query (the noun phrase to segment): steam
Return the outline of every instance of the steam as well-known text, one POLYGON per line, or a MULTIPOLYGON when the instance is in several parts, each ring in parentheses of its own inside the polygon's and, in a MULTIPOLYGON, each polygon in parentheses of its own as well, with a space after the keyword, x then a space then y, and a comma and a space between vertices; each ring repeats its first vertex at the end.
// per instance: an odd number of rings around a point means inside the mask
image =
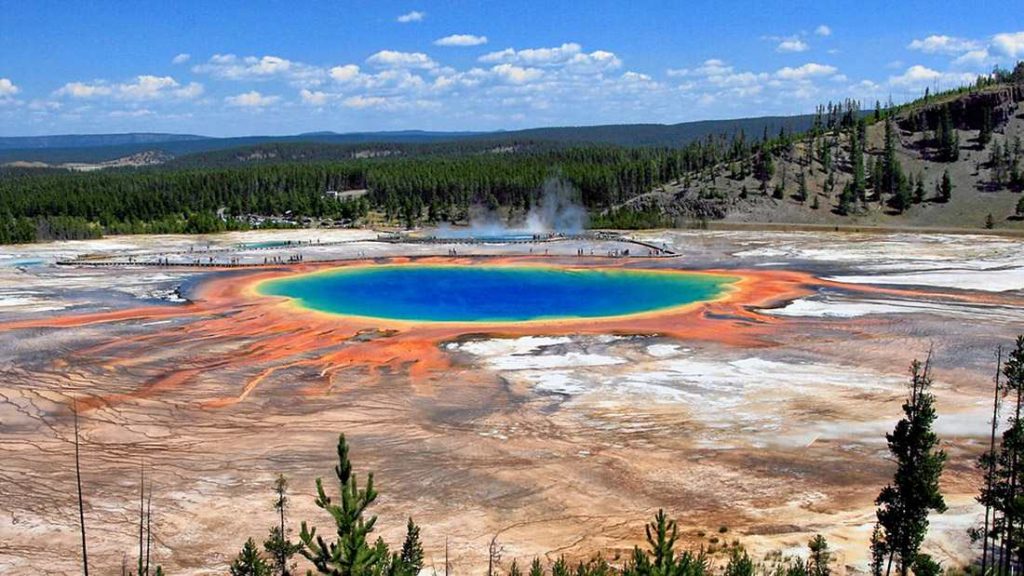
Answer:
POLYGON ((435 235, 441 238, 494 238, 516 236, 576 235, 584 232, 587 222, 587 211, 578 201, 578 194, 570 182, 560 177, 550 177, 543 184, 541 197, 524 217, 514 222, 505 222, 498 211, 477 206, 470 214, 470 224, 468 228, 455 228, 448 224, 439 226, 435 235))
POLYGON ((579 234, 584 230, 587 222, 587 211, 577 200, 577 194, 571 183, 561 178, 550 178, 545 181, 542 190, 542 196, 538 204, 532 207, 526 218, 526 228, 530 230, 536 230, 541 233, 579 234))

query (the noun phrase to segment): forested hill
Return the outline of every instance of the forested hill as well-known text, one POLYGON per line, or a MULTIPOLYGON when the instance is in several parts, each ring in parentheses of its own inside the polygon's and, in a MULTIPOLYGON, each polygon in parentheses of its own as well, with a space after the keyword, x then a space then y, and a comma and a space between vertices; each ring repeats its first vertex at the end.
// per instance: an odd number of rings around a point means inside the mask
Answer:
POLYGON ((982 228, 1024 228, 1024 62, 1010 71, 998 70, 954 91, 926 95, 908 104, 863 110, 855 100, 821 106, 802 133, 762 123, 760 131, 737 130, 697 138, 677 146, 624 146, 475 136, 440 142, 326 145, 287 141, 180 158, 158 165, 84 172, 28 167, 0 167, 0 243, 97 236, 105 233, 208 232, 259 225, 406 226, 466 221, 473 206, 485 206, 511 220, 522 219, 542 198, 545 184, 555 178, 567 182, 590 214, 593 227, 619 228, 700 225, 713 220, 764 223, 982 228))
MULTIPOLYGON (((302 147, 308 156, 322 159, 338 151, 341 145, 368 144, 378 148, 390 144, 468 143, 475 146, 491 143, 495 145, 512 145, 524 142, 547 142, 553 144, 604 144, 622 146, 680 147, 713 135, 744 133, 748 135, 759 135, 765 131, 774 134, 780 131, 801 132, 810 128, 814 115, 801 115, 700 121, 671 124, 633 124, 586 126, 549 127, 510 131, 484 132, 447 132, 411 131, 346 133, 322 132, 283 136, 255 136, 224 138, 169 134, 141 134, 77 135, 27 137, 0 137, 0 164, 15 162, 41 162, 49 164, 107 162, 142 152, 155 151, 171 157, 248 148, 258 157, 258 148, 302 147), (326 147, 322 152, 314 149, 319 145, 326 147)), ((209 157, 221 166, 232 154, 214 154, 209 157)), ((191 159, 185 164, 196 165, 199 159, 191 159)))
POLYGON ((607 221, 624 225, 637 220, 635 214, 645 214, 644 221, 681 222, 695 219, 758 223, 939 227, 948 228, 1024 228, 1024 61, 1011 70, 997 70, 968 86, 938 94, 926 92, 920 99, 903 105, 862 110, 859 102, 849 101, 820 108, 809 131, 769 137, 737 154, 727 154, 607 211, 607 221))
POLYGON ((106 162, 143 152, 158 152, 171 158, 199 153, 262 145, 274 145, 294 143, 337 145, 360 143, 421 143, 453 141, 477 135, 470 132, 429 132, 413 131, 352 133, 342 134, 323 132, 283 136, 254 136, 223 138, 169 134, 151 135, 144 134, 23 137, 0 138, 0 164, 19 162, 41 162, 49 164, 106 162))
POLYGON ((125 133, 123 134, 82 134, 4 137, 0 136, 0 150, 25 149, 85 148, 98 147, 164 144, 174 142, 193 141, 209 139, 203 136, 183 134, 155 133, 125 133))
POLYGON ((635 124, 539 128, 500 133, 505 136, 519 140, 532 140, 554 142, 609 144, 623 146, 679 147, 711 136, 744 133, 748 135, 760 135, 765 132, 776 134, 781 131, 796 133, 808 130, 814 122, 814 114, 793 116, 778 116, 689 122, 669 125, 661 124, 635 124))

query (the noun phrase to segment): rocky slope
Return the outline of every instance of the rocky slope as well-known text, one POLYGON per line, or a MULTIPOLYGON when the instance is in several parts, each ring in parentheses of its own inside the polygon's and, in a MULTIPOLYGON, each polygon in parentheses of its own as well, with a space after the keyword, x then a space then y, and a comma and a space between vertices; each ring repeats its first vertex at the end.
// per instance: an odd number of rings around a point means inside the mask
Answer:
MULTIPOLYGON (((802 137, 772 155, 775 172, 765 185, 750 172, 738 178, 739 162, 723 163, 710 172, 698 173, 632 199, 622 206, 634 210, 657 210, 678 225, 703 220, 734 222, 870 226, 984 228, 989 214, 993 228, 1024 228, 1024 220, 1016 212, 1022 195, 1020 185, 1008 182, 1007 171, 991 161, 993 150, 1011 149, 1009 158, 1024 170, 1021 142, 1024 137, 1024 84, 1017 83, 934 99, 899 110, 893 117, 896 156, 905 174, 922 181, 925 199, 901 213, 893 209, 889 196, 880 198, 873 192, 868 168, 867 202, 860 203, 851 214, 841 214, 838 201, 845 185, 853 179, 850 136, 844 131, 832 136, 830 131, 814 139, 802 137), (937 152, 935 129, 947 109, 959 141, 959 159, 945 162, 937 152), (936 187, 947 170, 954 187, 949 202, 935 201, 936 187), (992 128, 990 141, 983 145, 979 141, 983 122, 989 122, 992 128), (801 173, 806 180, 807 198, 801 202, 799 195, 801 173), (822 161, 821 147, 828 146, 831 169, 822 161)), ((865 166, 884 158, 885 121, 874 121, 869 113, 865 141, 865 166)))

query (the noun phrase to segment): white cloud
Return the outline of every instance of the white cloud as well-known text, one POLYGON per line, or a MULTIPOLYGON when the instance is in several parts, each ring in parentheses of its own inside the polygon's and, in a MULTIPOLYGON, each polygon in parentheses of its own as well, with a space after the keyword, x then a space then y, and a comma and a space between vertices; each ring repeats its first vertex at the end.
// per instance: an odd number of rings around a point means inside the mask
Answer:
POLYGON ((343 100, 342 105, 348 108, 359 109, 373 109, 389 111, 406 110, 419 109, 435 109, 439 107, 438 103, 433 101, 420 99, 409 99, 395 96, 391 97, 362 95, 356 95, 343 100))
POLYGON ((80 99, 86 99, 102 97, 111 97, 115 99, 129 101, 140 101, 166 99, 180 99, 184 100, 196 98, 203 93, 204 89, 200 83, 192 82, 184 86, 169 76, 139 75, 132 82, 113 84, 100 80, 91 83, 77 82, 69 82, 53 93, 57 96, 62 96, 80 99))
POLYGON ((749 87, 768 80, 769 75, 764 73, 744 72, 723 74, 708 77, 709 81, 716 86, 723 87, 749 87))
POLYGON ((193 66, 192 71, 196 73, 207 74, 223 79, 240 81, 259 80, 268 80, 276 78, 284 78, 293 84, 305 86, 315 86, 323 80, 325 73, 323 69, 299 62, 272 55, 240 57, 234 54, 214 54, 206 63, 193 66))
POLYGON ((321 91, 311 91, 307 89, 302 89, 300 92, 300 97, 304 103, 319 106, 325 104, 331 95, 321 91))
POLYGON ((837 67, 815 63, 808 63, 796 68, 786 67, 779 69, 775 74, 776 77, 783 80, 806 80, 815 77, 827 76, 837 73, 837 67))
POLYGON ((396 18, 396 22, 403 23, 419 22, 425 19, 426 13, 421 11, 411 11, 401 15, 396 18))
POLYGON ((957 66, 977 67, 987 63, 990 57, 988 50, 983 48, 983 49, 969 51, 956 58, 952 63, 957 66))
POLYGON ((460 47, 476 46, 485 44, 489 41, 486 36, 480 36, 468 34, 453 34, 436 40, 435 39, 434 44, 439 46, 460 47))
POLYGON ((491 70, 496 76, 507 82, 514 84, 524 84, 541 78, 544 74, 542 70, 535 68, 526 68, 510 64, 500 64, 492 67, 491 70))
POLYGON ((819 36, 826 37, 831 35, 832 31, 830 27, 824 24, 820 24, 814 31, 815 34, 819 36))
POLYGON ((721 59, 709 59, 704 61, 701 65, 693 69, 669 69, 667 72, 670 77, 683 77, 690 76, 709 77, 725 75, 733 72, 733 67, 729 65, 721 59))
POLYGON ((379 107, 387 104, 387 98, 376 96, 368 96, 358 95, 347 98, 343 101, 343 105, 347 107, 360 109, 367 108, 379 107))
POLYGON ((978 49, 981 47, 978 42, 968 39, 944 35, 932 35, 922 39, 915 39, 908 46, 909 49, 919 51, 930 54, 947 54, 952 55, 978 49))
POLYGON ((13 83, 9 78, 0 78, 0 99, 8 98, 12 97, 20 92, 20 88, 13 83))
POLYGON ((380 67, 395 68, 409 68, 432 69, 437 67, 437 63, 425 54, 417 52, 404 52, 389 50, 382 50, 372 55, 367 59, 367 63, 380 67))
POLYGON ((903 86, 927 84, 936 81, 942 77, 941 73, 937 71, 921 65, 915 65, 908 68, 902 75, 889 77, 890 84, 903 86))
POLYGON ((621 62, 615 54, 611 52, 600 50, 588 53, 582 51, 582 47, 576 43, 564 43, 560 46, 549 48, 534 48, 518 50, 511 48, 485 54, 479 58, 479 62, 515 64, 529 66, 538 66, 553 67, 560 66, 571 67, 581 71, 589 71, 594 72, 621 67, 621 62))
POLYGON ((920 65, 913 65, 902 74, 898 76, 890 76, 888 81, 890 85, 911 89, 922 89, 926 87, 937 86, 941 88, 946 88, 973 83, 977 76, 969 73, 945 73, 920 65))
POLYGON ((135 82, 121 85, 119 89, 124 98, 130 100, 149 100, 157 98, 163 94, 165 90, 178 87, 179 85, 172 77, 166 76, 161 77, 149 75, 138 76, 135 82))
POLYGON ((172 60, 172 64, 182 64, 188 62, 191 58, 190 54, 186 53, 178 53, 172 60))
POLYGON ((184 99, 193 99, 203 94, 205 90, 202 84, 195 82, 190 82, 189 84, 180 88, 176 89, 173 93, 176 97, 184 99))
MULTIPOLYGON (((840 100, 845 94, 845 86, 850 80, 833 65, 811 62, 795 67, 783 67, 772 72, 752 70, 740 70, 721 59, 710 59, 693 68, 673 68, 666 71, 668 77, 684 79, 683 83, 674 88, 684 98, 699 107, 713 107, 717 110, 731 109, 740 114, 749 114, 753 110, 788 114, 805 108, 807 102, 833 97, 840 100)), ((778 39, 764 38, 773 41, 778 39)))
POLYGON ((153 111, 145 108, 136 108, 138 109, 120 110, 113 110, 107 115, 113 118, 135 118, 155 115, 153 111))
POLYGON ((794 38, 787 38, 780 41, 776 48, 776 52, 787 53, 805 52, 810 48, 807 43, 798 38, 792 37, 794 38))
POLYGON ((253 90, 248 92, 225 98, 225 102, 230 106, 250 108, 259 108, 268 106, 276 103, 282 99, 278 96, 266 96, 257 91, 253 90))
POLYGON ((567 67, 579 72, 598 72, 620 68, 622 64, 621 60, 612 52, 600 50, 597 50, 590 53, 581 53, 572 57, 567 64, 567 67))
POLYGON ((29 102, 28 107, 30 110, 44 112, 59 110, 62 106, 61 102, 50 100, 43 100, 35 99, 29 102))
POLYGON ((329 72, 331 78, 338 82, 344 83, 352 81, 358 78, 360 74, 360 69, 359 65, 350 64, 346 65, 332 67, 329 72))
POLYGON ((1024 31, 1018 32, 996 34, 992 39, 992 45, 993 49, 1000 53, 1012 58, 1016 58, 1024 55, 1024 31))
POLYGON ((111 87, 101 83, 94 83, 90 84, 81 82, 69 82, 53 93, 58 96, 69 96, 75 98, 87 98, 110 95, 112 91, 111 87))
POLYGON ((421 77, 405 69, 387 69, 373 75, 364 75, 360 77, 359 83, 368 89, 388 91, 389 93, 406 92, 404 93, 413 92, 422 89, 426 83, 421 77))
POLYGON ((652 81, 652 77, 646 74, 631 71, 627 71, 622 74, 622 79, 632 82, 648 82, 652 81))

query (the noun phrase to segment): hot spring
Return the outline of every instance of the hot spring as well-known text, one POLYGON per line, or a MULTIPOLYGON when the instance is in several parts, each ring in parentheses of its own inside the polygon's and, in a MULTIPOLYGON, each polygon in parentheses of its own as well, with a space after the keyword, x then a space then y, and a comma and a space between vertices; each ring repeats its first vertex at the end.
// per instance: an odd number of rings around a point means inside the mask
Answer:
POLYGON ((671 308, 716 298, 736 279, 719 275, 668 271, 616 270, 523 266, 392 265, 340 268, 264 281, 258 287, 259 294, 291 298, 300 307, 334 314, 420 322, 515 322, 550 319, 595 318, 643 313, 671 308))

